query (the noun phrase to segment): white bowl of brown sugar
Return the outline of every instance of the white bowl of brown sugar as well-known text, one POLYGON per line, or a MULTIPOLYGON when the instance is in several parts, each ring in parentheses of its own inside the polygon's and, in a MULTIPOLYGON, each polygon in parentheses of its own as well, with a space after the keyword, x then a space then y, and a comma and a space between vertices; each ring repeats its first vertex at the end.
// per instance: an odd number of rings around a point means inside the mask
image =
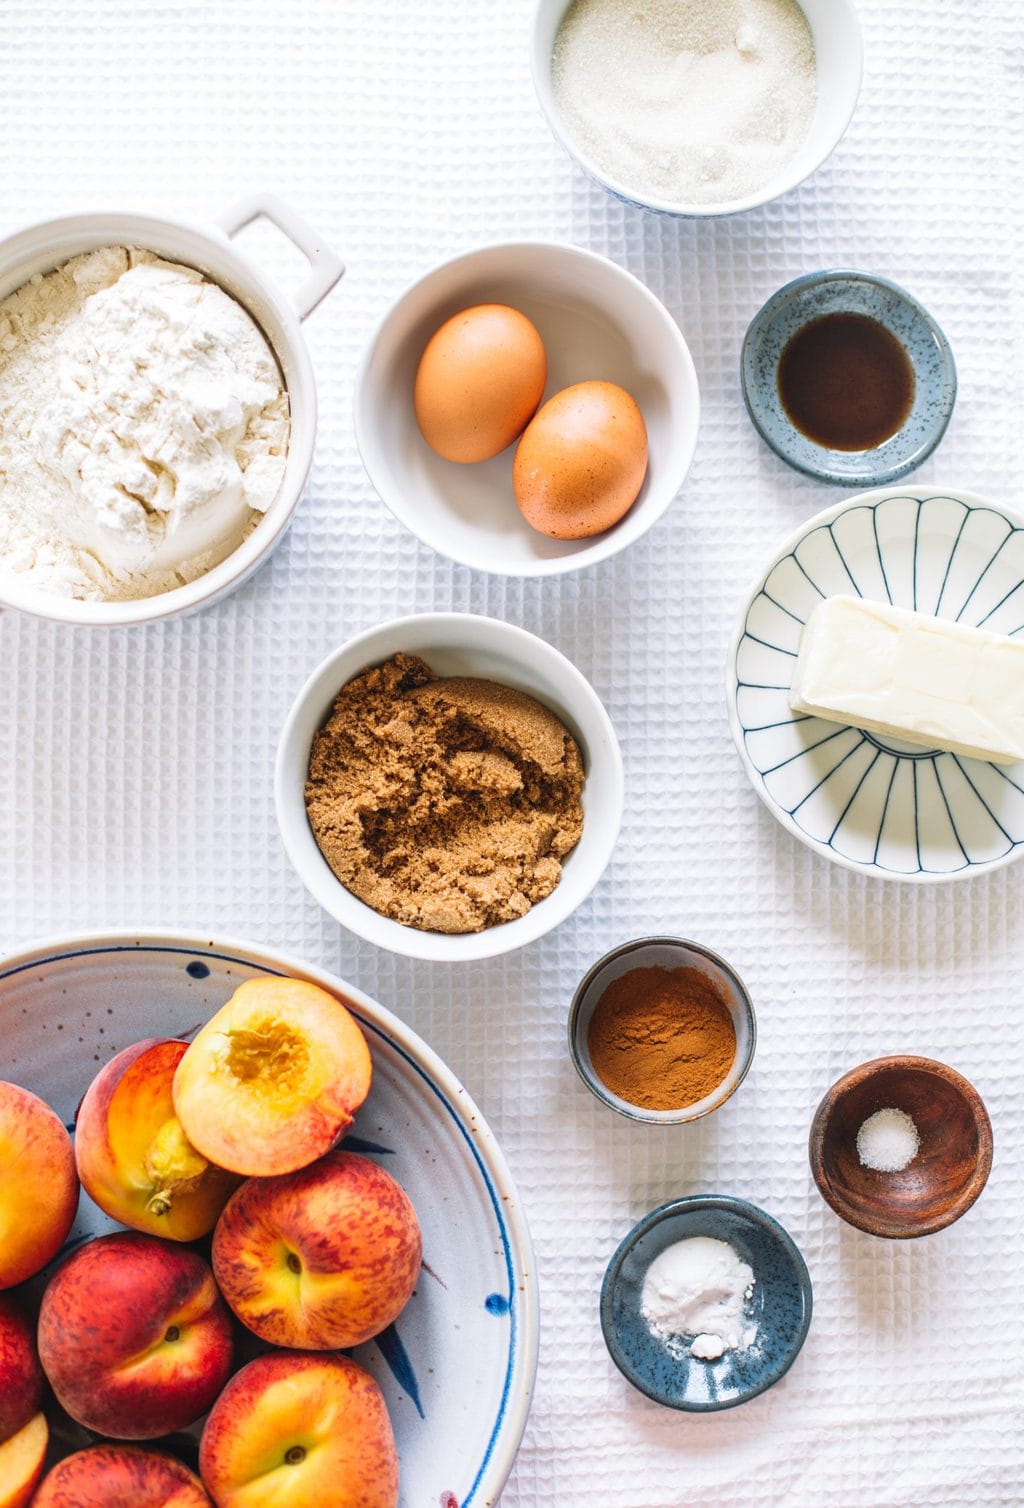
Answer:
POLYGON ((329 656, 310 676, 288 716, 279 745, 275 777, 276 813, 286 852, 305 885, 327 912, 355 935, 398 954, 434 961, 470 961, 507 952, 533 941, 564 921, 589 894, 606 867, 618 834, 623 806, 623 769, 615 732, 599 697, 576 667, 551 645, 513 624, 472 614, 434 613, 394 620, 366 631, 329 656))

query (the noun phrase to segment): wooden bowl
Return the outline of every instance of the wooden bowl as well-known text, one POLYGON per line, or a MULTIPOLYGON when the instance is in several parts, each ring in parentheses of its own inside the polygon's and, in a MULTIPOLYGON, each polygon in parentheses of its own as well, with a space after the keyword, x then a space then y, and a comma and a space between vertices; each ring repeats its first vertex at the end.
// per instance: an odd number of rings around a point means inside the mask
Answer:
POLYGON ((848 1072, 825 1094, 815 1114, 810 1131, 809 1154, 812 1172, 822 1197, 841 1218, 857 1228, 875 1236, 900 1239, 924 1236, 955 1222, 974 1203, 986 1183, 991 1168, 993 1144, 990 1120, 979 1094, 963 1076, 942 1063, 916 1056, 892 1056, 869 1061, 848 1072), (904 1170, 879 1172, 861 1164, 857 1150, 857 1135, 866 1118, 884 1108, 900 1109, 914 1120, 920 1139, 919 1151, 904 1170))

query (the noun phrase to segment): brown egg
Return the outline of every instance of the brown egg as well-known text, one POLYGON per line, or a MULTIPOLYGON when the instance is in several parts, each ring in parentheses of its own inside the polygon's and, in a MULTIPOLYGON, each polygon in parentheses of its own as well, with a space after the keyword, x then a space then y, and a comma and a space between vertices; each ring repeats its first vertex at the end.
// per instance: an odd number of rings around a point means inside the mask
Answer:
POLYGON ((629 393, 612 383, 589 380, 562 390, 546 402, 524 432, 514 459, 513 482, 516 501, 527 521, 541 533, 557 539, 582 539, 606 531, 630 509, 640 490, 647 470, 648 448, 646 427, 639 407, 629 393))
POLYGON ((470 307, 451 317, 435 332, 423 352, 415 378, 414 407, 421 433, 432 449, 447 460, 464 464, 482 461, 497 455, 515 440, 538 408, 546 380, 546 356, 541 338, 533 323, 517 310, 499 303, 470 307))

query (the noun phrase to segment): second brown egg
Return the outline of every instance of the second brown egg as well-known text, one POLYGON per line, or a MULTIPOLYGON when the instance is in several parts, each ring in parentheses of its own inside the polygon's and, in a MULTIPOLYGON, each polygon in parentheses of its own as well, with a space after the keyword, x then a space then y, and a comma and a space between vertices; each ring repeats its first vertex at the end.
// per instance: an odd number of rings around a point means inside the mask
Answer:
POLYGON ((513 484, 516 501, 525 518, 537 531, 559 540, 591 537, 613 526, 630 509, 643 484, 648 462, 647 432, 642 413, 632 396, 614 383, 590 380, 569 387, 551 397, 528 426, 517 449, 513 470, 513 484))

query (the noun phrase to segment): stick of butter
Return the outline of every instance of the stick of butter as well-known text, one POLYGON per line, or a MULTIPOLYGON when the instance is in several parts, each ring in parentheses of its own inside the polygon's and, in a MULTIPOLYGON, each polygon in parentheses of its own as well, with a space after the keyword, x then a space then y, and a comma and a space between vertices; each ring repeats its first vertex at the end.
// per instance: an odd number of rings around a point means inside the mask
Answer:
POLYGON ((920 745, 999 763, 1024 761, 1024 643, 990 631, 851 596, 833 596, 816 605, 803 628, 789 699, 790 709, 920 745))

